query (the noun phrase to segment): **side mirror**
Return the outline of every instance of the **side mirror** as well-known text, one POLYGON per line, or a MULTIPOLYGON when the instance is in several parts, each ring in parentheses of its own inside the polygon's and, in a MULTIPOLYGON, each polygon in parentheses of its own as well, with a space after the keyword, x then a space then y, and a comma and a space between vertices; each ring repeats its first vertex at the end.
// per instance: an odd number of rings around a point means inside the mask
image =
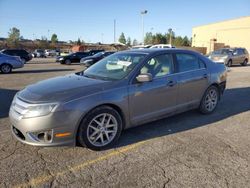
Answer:
POLYGON ((136 77, 136 80, 141 83, 145 82, 149 82, 152 81, 152 74, 148 73, 143 73, 145 74, 141 74, 136 77))
POLYGON ((237 56, 237 52, 233 52, 234 57, 236 54, 237 56))

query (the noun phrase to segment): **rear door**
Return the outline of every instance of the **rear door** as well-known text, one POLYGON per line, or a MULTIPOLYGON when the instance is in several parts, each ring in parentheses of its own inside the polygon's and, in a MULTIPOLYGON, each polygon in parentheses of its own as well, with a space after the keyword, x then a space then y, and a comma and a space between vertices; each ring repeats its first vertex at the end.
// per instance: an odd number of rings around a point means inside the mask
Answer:
POLYGON ((186 108, 191 108, 195 106, 200 105, 199 104, 206 89, 208 84, 208 78, 209 76, 208 71, 204 62, 195 55, 194 54, 184 53, 176 53, 175 58, 177 66, 178 74, 177 72, 178 78, 178 88, 179 86, 177 101, 177 106, 179 109, 183 109, 184 112, 186 108))
POLYGON ((174 70, 172 54, 162 54, 154 57, 150 58, 140 70, 137 75, 141 74, 148 73, 152 74, 153 78, 151 82, 138 83, 135 77, 133 83, 129 87, 129 106, 131 123, 134 125, 143 123, 152 120, 159 118, 161 116, 175 111, 176 100, 177 94, 177 85, 176 74, 173 74, 173 70, 174 70))
POLYGON ((243 62, 243 59, 244 55, 241 49, 238 48, 234 50, 233 55, 233 64, 239 64, 243 62))
POLYGON ((71 55, 71 62, 80 62, 80 57, 81 59, 80 54, 80 52, 77 52, 71 55))

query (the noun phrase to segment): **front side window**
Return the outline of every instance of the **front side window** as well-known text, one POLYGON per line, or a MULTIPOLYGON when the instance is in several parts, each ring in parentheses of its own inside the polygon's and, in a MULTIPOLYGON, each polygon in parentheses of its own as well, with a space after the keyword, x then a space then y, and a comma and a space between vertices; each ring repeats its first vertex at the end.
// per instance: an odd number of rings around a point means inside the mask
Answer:
POLYGON ((177 55, 176 53, 176 57, 178 65, 178 70, 179 72, 183 72, 195 70, 200 69, 200 67, 197 57, 195 55, 182 53, 178 53, 177 55))
POLYGON ((152 74, 153 78, 156 77, 164 76, 169 74, 173 72, 173 62, 172 55, 170 54, 162 54, 164 55, 159 55, 152 58, 144 65, 140 72, 142 74, 148 73, 152 74))
POLYGON ((84 76, 94 78, 108 80, 119 80, 125 78, 134 68, 137 65, 145 58, 146 54, 132 53, 119 53, 108 56, 107 58, 101 60, 97 63, 91 66, 87 69, 85 70, 83 74, 84 76))

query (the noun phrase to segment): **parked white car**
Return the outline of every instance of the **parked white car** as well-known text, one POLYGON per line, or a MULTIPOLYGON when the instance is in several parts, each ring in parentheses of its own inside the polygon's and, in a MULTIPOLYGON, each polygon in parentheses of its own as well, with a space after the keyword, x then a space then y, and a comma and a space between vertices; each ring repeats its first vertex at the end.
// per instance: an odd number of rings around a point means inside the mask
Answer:
POLYGON ((0 54, 0 71, 5 74, 9 73, 13 70, 12 69, 22 68, 24 65, 24 64, 20 58, 21 57, 15 56, 11 56, 1 53, 0 54))
POLYGON ((175 48, 175 46, 173 46, 170 44, 156 44, 158 45, 154 45, 149 48, 175 48))

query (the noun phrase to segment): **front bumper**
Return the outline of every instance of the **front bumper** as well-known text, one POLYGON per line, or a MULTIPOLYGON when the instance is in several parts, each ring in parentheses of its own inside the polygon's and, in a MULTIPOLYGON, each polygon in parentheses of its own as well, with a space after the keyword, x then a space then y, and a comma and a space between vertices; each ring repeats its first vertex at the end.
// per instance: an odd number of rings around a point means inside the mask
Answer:
POLYGON ((30 118, 20 118, 18 114, 11 108, 9 114, 9 118, 12 126, 11 127, 12 133, 16 139, 23 143, 36 146, 71 146, 75 145, 75 138, 77 127, 77 122, 78 118, 75 115, 68 112, 55 112, 45 116, 30 118), (62 137, 55 136, 63 133, 70 133, 66 136, 62 137), (48 138, 49 139, 45 139, 45 137, 48 138))

